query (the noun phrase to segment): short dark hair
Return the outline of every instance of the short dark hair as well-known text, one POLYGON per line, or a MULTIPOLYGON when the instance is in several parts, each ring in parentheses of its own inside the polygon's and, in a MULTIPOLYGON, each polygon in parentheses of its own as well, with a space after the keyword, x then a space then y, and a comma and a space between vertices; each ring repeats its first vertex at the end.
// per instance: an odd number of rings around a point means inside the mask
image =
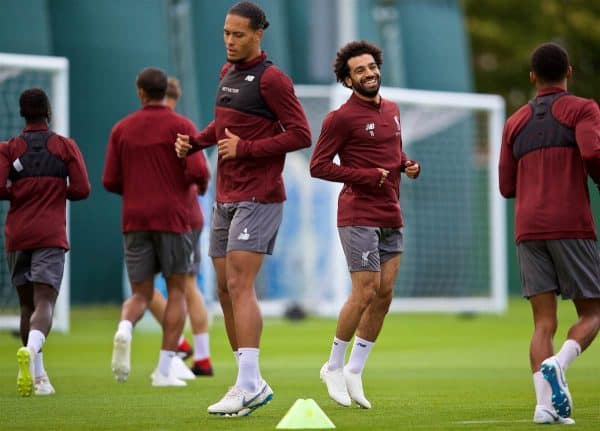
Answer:
POLYGON ((533 52, 531 56, 531 66, 532 70, 541 81, 548 83, 556 83, 562 80, 567 74, 570 63, 567 51, 559 45, 555 43, 545 43, 538 46, 533 52))
POLYGON ((144 90, 150 99, 155 100, 162 100, 165 96, 167 85, 167 76, 160 68, 149 67, 142 70, 138 75, 136 79, 136 83, 137 87, 144 90))
POLYGON ((350 42, 344 46, 337 52, 335 61, 333 66, 336 80, 346 86, 345 79, 351 73, 348 65, 348 59, 365 54, 371 54, 379 68, 383 62, 382 50, 379 47, 364 40, 359 41, 350 42))
POLYGON ((173 99, 178 100, 181 95, 181 88, 180 83, 178 79, 174 77, 169 77, 167 83, 166 96, 173 99))
POLYGON ((41 88, 31 88, 23 91, 20 96, 19 100, 20 110, 20 116, 24 118, 27 123, 32 123, 41 122, 45 120, 50 122, 51 118, 51 109, 50 102, 46 93, 41 88))
POLYGON ((268 28, 269 24, 266 18, 265 12, 261 8, 255 4, 250 2, 240 2, 235 4, 228 10, 228 14, 233 15, 241 16, 250 20, 250 27, 255 30, 262 29, 264 30, 268 28))

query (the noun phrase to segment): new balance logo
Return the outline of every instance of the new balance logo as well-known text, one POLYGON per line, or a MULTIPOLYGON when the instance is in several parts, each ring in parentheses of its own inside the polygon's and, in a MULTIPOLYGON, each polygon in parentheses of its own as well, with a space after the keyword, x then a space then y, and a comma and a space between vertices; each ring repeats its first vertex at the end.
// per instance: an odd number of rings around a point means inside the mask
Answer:
POLYGON ((245 77, 245 81, 252 82, 255 78, 255 76, 253 75, 248 75, 245 77))
POLYGON ((361 347, 366 348, 367 346, 366 344, 359 342, 356 344, 361 347))
POLYGON ((375 123, 367 123, 365 127, 365 131, 367 131, 370 135, 370 136, 374 137, 375 123))
POLYGON ((247 228, 244 228, 243 232, 240 233, 237 239, 240 240, 246 241, 250 238, 250 234, 248 233, 247 228))
POLYGON ((368 265, 368 258, 370 253, 372 253, 369 251, 367 251, 362 253, 362 266, 365 267, 368 265))

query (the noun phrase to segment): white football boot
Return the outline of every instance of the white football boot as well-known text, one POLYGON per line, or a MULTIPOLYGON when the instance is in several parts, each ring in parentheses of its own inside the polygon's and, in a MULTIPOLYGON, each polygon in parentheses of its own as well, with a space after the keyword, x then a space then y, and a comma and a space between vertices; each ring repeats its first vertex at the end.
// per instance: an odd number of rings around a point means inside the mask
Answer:
POLYGON ((367 409, 371 409, 371 403, 366 398, 364 394, 362 382, 362 374, 353 373, 346 368, 348 367, 344 367, 343 372, 347 390, 350 397, 353 400, 361 407, 367 409))
POLYGON ((116 380, 119 382, 125 382, 128 378, 130 371, 131 337, 126 334, 117 331, 114 338, 112 357, 111 368, 116 380))
POLYGON ((329 370, 327 361, 322 367, 320 371, 320 377, 327 387, 329 395, 334 401, 341 405, 346 407, 351 406, 351 400, 347 388, 342 368, 333 370, 329 370))
POLYGON ((36 377, 34 384, 34 389, 35 395, 42 396, 51 395, 55 394, 55 390, 49 379, 48 375, 44 373, 44 375, 36 377))
POLYGON ((224 416, 244 416, 248 415, 256 409, 265 405, 273 399, 273 392, 269 385, 263 379, 260 388, 258 392, 253 394, 235 386, 230 388, 223 398, 218 402, 208 407, 209 414, 216 414, 224 416))
POLYGON ((558 415, 558 414, 553 408, 540 405, 536 405, 536 406, 533 418, 533 422, 537 424, 558 424, 571 425, 576 423, 571 417, 564 418, 558 415))
POLYGON ((573 409, 573 404, 564 372, 556 357, 553 356, 544 360, 541 365, 540 370, 545 380, 550 384, 552 391, 552 405, 560 417, 565 418, 570 417, 573 409))

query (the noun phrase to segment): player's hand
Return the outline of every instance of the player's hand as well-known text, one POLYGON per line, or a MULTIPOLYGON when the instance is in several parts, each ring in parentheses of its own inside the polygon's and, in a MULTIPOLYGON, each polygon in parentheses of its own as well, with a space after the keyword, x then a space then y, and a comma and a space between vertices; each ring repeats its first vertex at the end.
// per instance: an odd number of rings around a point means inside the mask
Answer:
POLYGON ((237 147, 240 137, 232 133, 226 128, 225 133, 227 137, 219 140, 217 144, 218 148, 218 155, 225 160, 235 158, 237 153, 237 147))
POLYGON ((176 153, 179 158, 185 158, 188 152, 192 147, 192 146, 189 142, 189 136, 187 135, 177 134, 177 139, 175 143, 175 149, 176 153))
POLYGON ((414 179, 419 175, 420 171, 420 165, 416 162, 409 160, 407 160, 405 164, 405 173, 409 178, 414 179))
POLYGON ((378 186, 381 187, 387 178, 390 172, 390 171, 387 170, 382 168, 376 168, 380 171, 381 175, 380 182, 379 180, 378 186))

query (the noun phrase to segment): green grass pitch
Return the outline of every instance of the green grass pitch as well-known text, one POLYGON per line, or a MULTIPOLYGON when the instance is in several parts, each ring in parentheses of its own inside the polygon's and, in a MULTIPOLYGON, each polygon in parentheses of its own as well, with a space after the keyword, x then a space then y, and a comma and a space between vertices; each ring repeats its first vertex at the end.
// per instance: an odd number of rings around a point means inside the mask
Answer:
MULTIPOLYGON (((528 347, 532 326, 529 306, 525 300, 512 299, 507 315, 481 315, 473 317, 450 315, 389 315, 364 372, 365 391, 374 406, 371 410, 340 407, 328 398, 325 387, 319 380, 319 369, 328 356, 335 325, 334 320, 313 318, 297 323, 267 318, 264 327, 261 355, 261 370, 275 392, 274 401, 245 418, 214 417, 207 414, 206 407, 220 398, 235 380, 234 361, 225 338, 222 319, 215 319, 211 331, 211 349, 216 375, 212 378, 198 378, 185 388, 152 388, 148 377, 157 363, 160 337, 158 333, 135 331, 132 349, 132 374, 125 384, 116 383, 110 370, 112 339, 117 323, 117 307, 74 308, 71 318, 72 328, 70 335, 52 333, 44 350, 46 367, 58 394, 50 397, 18 398, 15 387, 17 339, 5 332, 0 334, 0 430, 138 430, 152 431, 217 430, 272 430, 297 398, 313 398, 340 430, 524 430, 540 428, 531 422, 535 402, 528 362, 528 347)), ((574 400, 574 415, 577 430, 600 430, 600 343, 596 342, 569 369, 567 375, 574 400)), ((562 343, 568 325, 575 317, 572 304, 560 303, 557 343, 562 343)))

